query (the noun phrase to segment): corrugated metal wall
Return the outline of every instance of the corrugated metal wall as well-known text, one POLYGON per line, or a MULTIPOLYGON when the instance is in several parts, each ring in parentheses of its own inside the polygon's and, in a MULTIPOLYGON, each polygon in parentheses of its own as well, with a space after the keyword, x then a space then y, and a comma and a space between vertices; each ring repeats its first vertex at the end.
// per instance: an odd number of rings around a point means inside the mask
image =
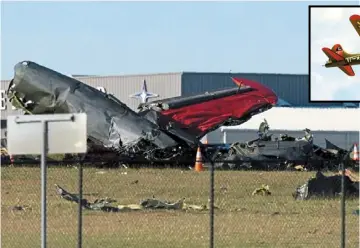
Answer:
POLYGON ((305 106, 303 107, 316 106, 341 106, 341 103, 309 103, 309 75, 275 74, 247 73, 208 73, 184 72, 182 75, 182 95, 188 95, 221 89, 227 87, 235 87, 230 77, 241 77, 257 81, 273 89, 276 94, 281 98, 296 106, 305 106))
POLYGON ((186 95, 194 93, 198 93, 215 90, 227 87, 233 87, 235 86, 230 77, 241 77, 257 81, 272 88, 278 95, 280 97, 292 104, 297 105, 301 105, 306 104, 308 97, 308 75, 293 75, 271 74, 240 73, 194 73, 184 72, 182 76, 182 94, 186 95))
MULTIPOLYGON (((325 138, 334 144, 342 148, 348 149, 355 143, 359 143, 359 132, 353 131, 344 132, 330 131, 313 131, 314 139, 314 143, 320 146, 326 147, 325 138)), ((251 130, 246 129, 242 130, 226 131, 226 142, 229 143, 240 142, 244 142, 258 138, 257 137, 257 130, 251 130)), ((208 134, 208 141, 211 145, 211 143, 223 143, 223 133, 219 130, 217 130, 208 134)), ((302 137, 305 133, 301 131, 276 130, 270 132, 275 137, 279 137, 280 134, 287 134, 294 137, 302 137)))
POLYGON ((180 96, 181 92, 181 73, 169 73, 167 74, 156 74, 140 75, 118 76, 94 77, 84 77, 77 79, 91 86, 96 87, 101 86, 105 88, 107 92, 113 94, 120 100, 134 110, 139 106, 140 100, 131 98, 128 96, 141 91, 142 86, 144 80, 146 80, 148 92, 159 94, 158 98, 149 99, 148 101, 161 99, 171 97, 180 96))

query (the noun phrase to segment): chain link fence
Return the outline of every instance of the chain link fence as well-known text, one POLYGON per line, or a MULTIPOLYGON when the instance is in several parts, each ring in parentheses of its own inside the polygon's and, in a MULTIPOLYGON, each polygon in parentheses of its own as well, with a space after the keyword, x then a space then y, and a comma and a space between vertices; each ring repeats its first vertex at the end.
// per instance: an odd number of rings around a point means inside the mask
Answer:
MULTIPOLYGON (((178 167, 171 165, 155 168, 149 165, 127 167, 119 164, 114 168, 100 167, 90 163, 83 163, 82 206, 82 247, 285 247, 340 247, 342 238, 341 197, 329 198, 319 197, 307 200, 295 200, 295 192, 298 187, 298 197, 302 185, 308 185, 308 195, 314 186, 306 183, 316 175, 316 171, 307 171, 223 170, 212 167, 210 162, 206 162, 202 171, 195 171, 193 167, 178 167)), ((2 166, 2 248, 31 247, 40 247, 40 223, 41 212, 40 169, 38 165, 29 165, 16 164, 2 166)), ((66 165, 53 163, 48 165, 47 179, 47 247, 79 247, 78 232, 79 164, 66 165)), ((359 197, 346 198, 345 217, 345 248, 359 247, 359 197)), ((340 188, 339 181, 332 182, 326 177, 321 186, 340 188)), ((344 179, 350 178, 355 181, 360 172, 348 170, 344 179)), ((321 174, 330 177, 340 173, 337 171, 328 171, 321 174)), ((349 192, 349 183, 344 181, 345 189, 349 192)))

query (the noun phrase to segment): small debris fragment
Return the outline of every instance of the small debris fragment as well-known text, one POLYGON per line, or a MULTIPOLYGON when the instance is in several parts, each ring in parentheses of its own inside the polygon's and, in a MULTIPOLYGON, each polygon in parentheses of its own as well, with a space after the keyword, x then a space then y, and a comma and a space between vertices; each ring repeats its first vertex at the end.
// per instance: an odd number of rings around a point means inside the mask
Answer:
POLYGON ((263 184, 262 186, 258 188, 253 191, 252 195, 271 195, 271 193, 269 189, 269 187, 270 186, 266 185, 263 184))
POLYGON ((27 205, 22 205, 24 206, 18 205, 14 205, 16 206, 11 207, 11 211, 22 211, 31 210, 31 207, 27 205))

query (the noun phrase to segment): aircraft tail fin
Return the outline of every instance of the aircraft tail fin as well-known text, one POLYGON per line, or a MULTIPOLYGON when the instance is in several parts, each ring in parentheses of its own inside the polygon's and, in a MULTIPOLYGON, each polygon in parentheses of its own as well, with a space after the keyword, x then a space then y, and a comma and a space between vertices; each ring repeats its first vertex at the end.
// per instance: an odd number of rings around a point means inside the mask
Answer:
POLYGON ((360 15, 355 14, 353 15, 349 18, 349 19, 351 23, 355 29, 359 36, 360 36, 360 15))

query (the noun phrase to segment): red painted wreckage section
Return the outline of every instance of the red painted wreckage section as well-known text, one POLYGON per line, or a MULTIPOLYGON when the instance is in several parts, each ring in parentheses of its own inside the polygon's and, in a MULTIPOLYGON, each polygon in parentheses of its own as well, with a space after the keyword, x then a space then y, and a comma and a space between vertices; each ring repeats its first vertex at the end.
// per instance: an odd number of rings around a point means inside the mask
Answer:
POLYGON ((233 82, 237 84, 239 87, 243 86, 249 86, 252 90, 233 95, 226 97, 174 109, 170 109, 162 111, 161 114, 171 118, 175 121, 190 129, 195 130, 199 133, 204 133, 225 122, 230 118, 235 119, 240 119, 260 109, 275 105, 278 100, 277 96, 271 89, 260 83, 246 79, 232 78, 233 82))

